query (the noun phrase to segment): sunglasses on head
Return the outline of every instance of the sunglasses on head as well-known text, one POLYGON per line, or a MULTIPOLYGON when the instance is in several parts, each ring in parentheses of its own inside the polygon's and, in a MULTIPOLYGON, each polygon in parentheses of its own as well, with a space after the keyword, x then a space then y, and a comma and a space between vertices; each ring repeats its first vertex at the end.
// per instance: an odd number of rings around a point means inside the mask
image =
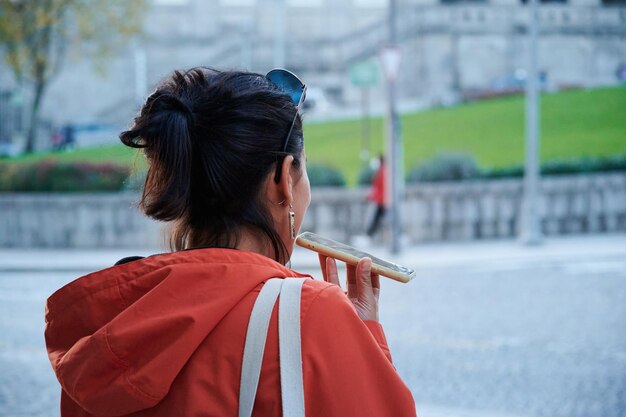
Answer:
MULTIPOLYGON (((289 71, 282 69, 274 69, 266 74, 266 78, 278 87, 282 91, 288 95, 296 107, 296 111, 292 122, 286 137, 284 140, 281 151, 284 153, 286 151, 289 140, 299 113, 306 96, 306 86, 296 75, 289 71)), ((278 184, 281 174, 282 158, 277 164, 277 169, 275 174, 274 181, 278 184)))

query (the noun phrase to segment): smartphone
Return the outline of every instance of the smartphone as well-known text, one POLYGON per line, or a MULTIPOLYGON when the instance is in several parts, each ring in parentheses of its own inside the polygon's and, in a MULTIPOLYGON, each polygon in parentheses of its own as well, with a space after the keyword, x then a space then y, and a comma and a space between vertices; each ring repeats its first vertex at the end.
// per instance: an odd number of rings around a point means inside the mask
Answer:
POLYGON ((310 232, 305 232, 296 237, 296 244, 304 248, 312 250, 326 256, 334 258, 352 265, 356 265, 361 258, 368 257, 372 259, 372 272, 395 280, 403 283, 407 283, 416 275, 413 269, 388 261, 379 258, 370 254, 347 245, 318 235, 310 232))

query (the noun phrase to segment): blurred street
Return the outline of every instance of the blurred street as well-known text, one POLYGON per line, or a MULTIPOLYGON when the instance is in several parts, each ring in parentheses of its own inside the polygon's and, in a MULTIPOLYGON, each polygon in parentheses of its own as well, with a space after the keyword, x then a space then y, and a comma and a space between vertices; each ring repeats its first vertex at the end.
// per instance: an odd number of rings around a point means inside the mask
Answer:
MULTIPOLYGON (((384 279, 381 300, 381 316, 396 367, 413 392, 419 417, 626 417, 626 235, 617 235, 553 238, 536 247, 524 247, 513 241, 485 241, 476 243, 426 244, 407 249, 396 260, 418 270, 416 278, 406 285, 384 279)), ((120 258, 129 255, 154 253, 159 251, 102 251, 16 250, 2 249, 0 253, 0 416, 58 417, 59 388, 47 359, 43 338, 44 301, 52 292, 82 274, 111 265, 120 258)), ((297 249, 293 257, 293 268, 319 276, 315 254, 297 249)), ((384 250, 372 248, 371 252, 386 258, 384 250)))

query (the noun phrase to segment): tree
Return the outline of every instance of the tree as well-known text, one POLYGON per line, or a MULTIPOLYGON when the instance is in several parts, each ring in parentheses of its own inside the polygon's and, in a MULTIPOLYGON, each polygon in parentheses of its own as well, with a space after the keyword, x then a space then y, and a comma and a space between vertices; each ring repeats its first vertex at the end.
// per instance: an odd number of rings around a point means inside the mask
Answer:
POLYGON ((0 0, 0 52, 11 69, 18 84, 31 90, 30 118, 25 151, 28 153, 34 150, 40 107, 50 81, 58 74, 69 50, 74 55, 87 55, 93 58, 95 64, 101 68, 107 56, 120 47, 131 37, 141 32, 143 12, 146 8, 146 0, 0 0))

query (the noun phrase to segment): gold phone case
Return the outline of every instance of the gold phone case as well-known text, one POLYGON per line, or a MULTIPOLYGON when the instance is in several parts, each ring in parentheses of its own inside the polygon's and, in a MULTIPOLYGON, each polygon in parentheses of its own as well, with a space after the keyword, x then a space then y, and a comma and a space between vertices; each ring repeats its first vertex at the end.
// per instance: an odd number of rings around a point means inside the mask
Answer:
POLYGON ((315 234, 310 232, 304 232, 297 237, 295 243, 300 246, 305 248, 347 263, 355 266, 361 258, 368 257, 372 259, 372 272, 392 279, 403 283, 407 283, 416 275, 413 269, 390 262, 377 257, 365 252, 344 244, 315 234))

